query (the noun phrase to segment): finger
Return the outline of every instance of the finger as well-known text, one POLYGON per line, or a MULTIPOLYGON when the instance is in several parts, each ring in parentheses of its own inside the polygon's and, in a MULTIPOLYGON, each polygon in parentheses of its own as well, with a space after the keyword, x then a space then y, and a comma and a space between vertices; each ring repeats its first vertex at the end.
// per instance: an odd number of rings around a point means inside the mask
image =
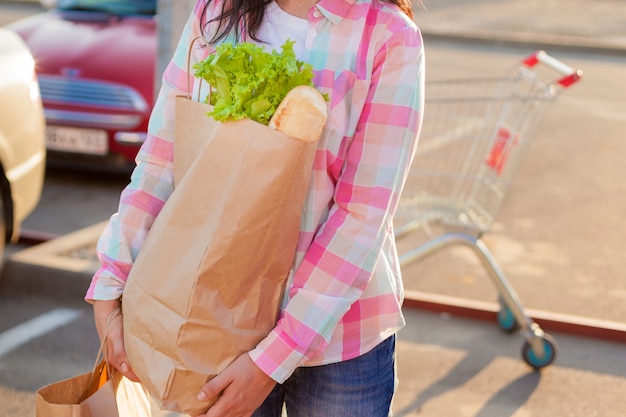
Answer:
POLYGON ((123 375, 132 381, 137 382, 141 381, 131 368, 126 356, 117 356, 113 358, 107 359, 108 363, 116 369, 123 375))
MULTIPOLYGON (((141 382, 137 376, 132 369, 129 362, 125 352, 122 347, 121 350, 116 350, 114 354, 114 358, 112 361, 113 366, 117 369, 126 377, 131 380, 135 382, 141 382)), ((120 349, 119 347, 116 349, 120 349)))
POLYGON ((206 402, 213 399, 226 389, 230 382, 225 378, 218 375, 209 381, 202 387, 197 396, 198 401, 206 402))
POLYGON ((206 417, 223 417, 227 416, 248 417, 252 415, 270 393, 276 382, 264 373, 256 366, 247 353, 245 353, 240 356, 219 375, 215 379, 218 381, 212 381, 221 389, 220 394, 214 405, 210 407, 206 414, 206 417))
POLYGON ((121 372, 124 376, 133 381, 139 382, 139 379, 131 368, 124 348, 123 329, 121 325, 111 326, 109 340, 111 353, 109 356, 109 363, 121 372))
POLYGON ((120 366, 120 370, 125 377, 134 382, 141 382, 137 375, 133 371, 128 363, 129 362, 122 362, 120 366))

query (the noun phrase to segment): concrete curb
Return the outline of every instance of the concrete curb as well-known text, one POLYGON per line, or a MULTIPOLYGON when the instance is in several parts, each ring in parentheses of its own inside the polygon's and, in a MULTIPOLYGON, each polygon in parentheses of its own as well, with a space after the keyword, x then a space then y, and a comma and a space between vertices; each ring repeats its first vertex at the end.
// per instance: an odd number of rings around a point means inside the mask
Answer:
POLYGON ((422 35, 425 41, 451 42, 475 45, 485 45, 553 51, 566 52, 571 52, 622 57, 626 56, 626 43, 614 42, 593 39, 586 37, 563 36, 544 34, 538 35, 533 33, 519 32, 504 33, 499 31, 482 30, 458 31, 453 32, 447 31, 442 31, 432 28, 421 28, 422 35))
POLYGON ((102 222, 66 235, 58 237, 11 254, 6 258, 0 277, 0 291, 12 294, 43 295, 54 299, 83 298, 93 275, 99 266, 97 260, 94 255, 96 242, 107 222, 102 222))

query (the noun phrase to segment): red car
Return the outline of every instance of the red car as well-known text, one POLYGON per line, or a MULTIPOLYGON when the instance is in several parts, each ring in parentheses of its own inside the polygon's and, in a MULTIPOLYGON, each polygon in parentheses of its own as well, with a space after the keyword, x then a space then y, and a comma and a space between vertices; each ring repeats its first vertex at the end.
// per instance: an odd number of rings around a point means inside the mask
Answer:
POLYGON ((13 23, 8 27, 20 35, 30 48, 35 58, 47 124, 46 143, 49 164, 83 168, 128 171, 134 164, 134 158, 146 135, 147 125, 155 96, 155 71, 157 48, 156 1, 128 0, 103 1, 95 0, 57 0, 51 10, 13 23))

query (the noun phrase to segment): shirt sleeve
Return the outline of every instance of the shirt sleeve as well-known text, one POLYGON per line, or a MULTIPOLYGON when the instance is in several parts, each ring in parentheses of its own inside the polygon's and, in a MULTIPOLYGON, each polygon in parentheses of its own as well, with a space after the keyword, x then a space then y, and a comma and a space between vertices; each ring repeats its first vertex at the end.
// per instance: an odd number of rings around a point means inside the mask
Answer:
POLYGON ((384 242, 393 226, 392 219, 415 152, 421 123, 423 100, 423 54, 421 36, 415 27, 407 27, 391 36, 375 55, 370 87, 355 134, 351 140, 342 172, 336 184, 331 208, 327 219, 322 225, 295 273, 287 304, 276 326, 266 338, 249 353, 254 362, 266 373, 279 382, 285 381, 298 366, 321 351, 327 346, 338 323, 351 306, 363 293, 371 279, 384 242))
POLYGON ((155 219, 173 190, 174 103, 177 95, 185 94, 194 80, 188 69, 189 54, 192 62, 196 62, 207 53, 205 46, 192 45, 192 41, 200 34, 200 14, 205 1, 199 0, 185 25, 175 52, 162 77, 162 85, 151 113, 146 140, 136 156, 136 167, 133 171, 129 184, 122 191, 117 212, 110 219, 97 243, 97 254, 101 265, 94 275, 85 297, 87 301, 116 299, 121 297, 127 277, 147 234, 155 219))

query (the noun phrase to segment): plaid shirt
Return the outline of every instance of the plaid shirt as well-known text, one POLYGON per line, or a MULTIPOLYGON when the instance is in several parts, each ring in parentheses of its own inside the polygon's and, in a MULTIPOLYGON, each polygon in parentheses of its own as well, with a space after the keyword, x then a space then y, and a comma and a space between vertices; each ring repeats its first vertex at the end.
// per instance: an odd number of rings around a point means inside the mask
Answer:
MULTIPOLYGON (((298 366, 311 366, 347 360, 362 355, 405 325, 401 310, 403 290, 400 268, 394 239, 392 218, 417 144, 422 113, 424 69, 422 39, 416 26, 393 5, 379 0, 321 0, 309 13, 309 30, 302 59, 312 64, 315 71, 314 83, 321 92, 329 95, 329 119, 319 143, 304 209, 294 266, 288 279, 280 317, 274 329, 249 354, 260 368, 278 382, 286 380, 298 366)), ((174 96, 183 94, 194 80, 187 70, 187 56, 192 39, 200 34, 200 14, 205 1, 199 0, 185 28, 177 49, 163 77, 163 84, 150 121, 147 140, 137 156, 137 166, 128 185, 122 192, 118 212, 112 216, 98 243, 98 254, 102 265, 93 278, 85 299, 115 299, 121 296, 128 273, 150 227, 172 191, 174 96)), ((205 58, 212 48, 191 48, 191 64, 205 58)), ((222 0, 214 0, 208 15, 221 8, 222 0)))

